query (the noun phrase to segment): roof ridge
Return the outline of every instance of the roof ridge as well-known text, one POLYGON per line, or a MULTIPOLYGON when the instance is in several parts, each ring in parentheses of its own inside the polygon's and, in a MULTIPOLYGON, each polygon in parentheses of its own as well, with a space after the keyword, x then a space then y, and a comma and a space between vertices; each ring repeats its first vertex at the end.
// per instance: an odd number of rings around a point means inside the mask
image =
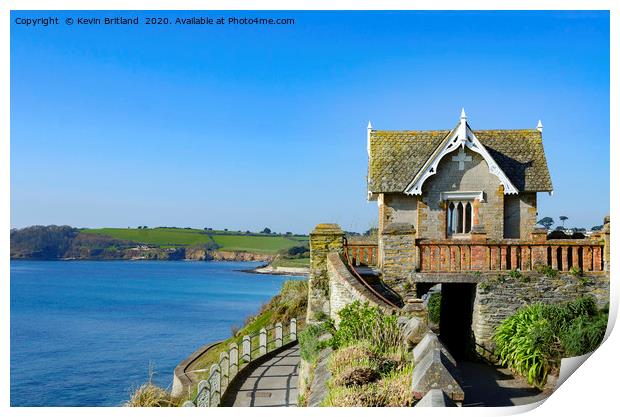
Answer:
MULTIPOLYGON (((444 132, 449 132, 453 129, 441 129, 419 130, 395 130, 377 129, 373 129, 372 133, 384 132, 397 133, 408 133, 413 132, 418 133, 422 133, 437 132, 435 133, 444 132)), ((535 128, 527 128, 505 129, 474 129, 470 129, 475 132, 536 132, 540 132, 535 128)))

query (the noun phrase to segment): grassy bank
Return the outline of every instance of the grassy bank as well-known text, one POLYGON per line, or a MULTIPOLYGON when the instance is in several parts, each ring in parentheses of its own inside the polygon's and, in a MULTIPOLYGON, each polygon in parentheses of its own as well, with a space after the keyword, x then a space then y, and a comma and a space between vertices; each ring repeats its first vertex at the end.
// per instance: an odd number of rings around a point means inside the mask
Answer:
POLYGON ((283 235, 252 233, 234 232, 214 230, 205 230, 185 228, 154 228, 150 229, 118 228, 101 228, 97 229, 81 229, 79 233, 104 236, 116 239, 130 241, 164 248, 177 247, 203 246, 224 251, 238 251, 264 253, 273 253, 306 243, 308 239, 306 236, 292 235, 283 235))
MULTIPOLYGON (((336 330, 331 320, 308 326, 299 336, 301 357, 314 369, 320 350, 328 346, 333 349, 327 365, 332 377, 327 381, 328 394, 321 405, 333 407, 358 407, 387 406, 408 407, 413 405, 414 399, 410 388, 413 365, 404 348, 402 337, 397 322, 397 317, 383 314, 379 309, 357 301, 348 305, 339 312, 340 323, 336 330), (326 332, 330 333, 332 338, 325 340, 318 340, 326 332)), ((304 392, 301 398, 308 398, 309 392, 304 392)))
MULTIPOLYGON (((298 332, 303 329, 307 305, 307 281, 291 280, 284 283, 279 294, 273 297, 268 303, 264 304, 255 316, 248 317, 241 328, 232 328, 230 337, 208 351, 198 359, 189 367, 188 371, 197 370, 208 370, 212 364, 218 362, 220 353, 226 351, 231 343, 235 343, 240 346, 244 336, 257 333, 263 328, 267 328, 279 322, 285 325, 293 318, 297 318, 298 332)), ((177 399, 170 399, 169 393, 161 388, 153 385, 150 380, 133 391, 130 399, 125 405, 130 406, 156 406, 179 405, 196 396, 197 385, 192 386, 190 392, 177 399)), ((208 377, 208 371, 195 372, 193 379, 199 381, 208 377)), ((258 343, 254 339, 252 343, 258 343)))

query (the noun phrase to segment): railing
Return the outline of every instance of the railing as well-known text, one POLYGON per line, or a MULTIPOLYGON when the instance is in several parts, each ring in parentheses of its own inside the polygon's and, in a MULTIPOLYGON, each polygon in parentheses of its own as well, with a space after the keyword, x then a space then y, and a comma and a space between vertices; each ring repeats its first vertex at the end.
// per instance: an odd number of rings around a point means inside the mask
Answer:
POLYGON ((519 269, 523 271, 535 270, 537 265, 548 266, 561 271, 568 271, 572 268, 578 268, 585 272, 594 272, 603 271, 603 244, 593 241, 576 240, 566 241, 525 242, 504 241, 496 243, 481 243, 447 240, 443 241, 422 241, 418 243, 420 252, 420 272, 490 271, 519 269))
POLYGON ((182 406, 189 407, 217 407, 231 382, 243 367, 251 362, 284 345, 297 339, 297 321, 293 317, 287 329, 280 323, 263 328, 259 332, 244 336, 240 345, 231 342, 228 351, 220 353, 219 361, 211 366, 207 379, 199 381, 196 397, 192 400, 186 401, 182 406))
POLYGON ((378 266, 378 246, 376 243, 366 242, 351 242, 345 241, 345 252, 352 266, 378 266))
MULTIPOLYGON (((350 254, 352 252, 357 253, 357 249, 362 248, 373 248, 373 244, 366 244, 362 245, 354 243, 349 243, 345 238, 343 256, 344 254, 344 260, 347 264, 350 272, 361 285, 372 293, 382 301, 395 309, 399 309, 400 307, 385 297, 371 285, 356 271, 355 266, 359 266, 360 264, 355 262, 355 258, 352 258, 350 254)), ((377 255, 377 245, 374 246, 374 255, 368 258, 373 260, 373 256, 376 263, 377 255)), ((372 251, 367 251, 364 253, 373 253, 372 251)))

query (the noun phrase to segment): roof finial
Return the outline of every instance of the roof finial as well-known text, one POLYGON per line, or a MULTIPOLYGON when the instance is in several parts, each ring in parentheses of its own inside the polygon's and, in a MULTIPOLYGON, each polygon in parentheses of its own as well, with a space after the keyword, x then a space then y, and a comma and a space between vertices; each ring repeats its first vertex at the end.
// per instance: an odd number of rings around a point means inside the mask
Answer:
POLYGON ((367 152, 370 157, 370 139, 371 133, 373 129, 371 122, 369 120, 367 128, 367 152))
POLYGON ((542 133, 543 129, 543 125, 541 121, 542 120, 539 120, 536 128, 538 131, 542 133))
POLYGON ((464 108, 462 108, 461 114, 460 118, 463 120, 466 120, 467 118, 464 108))

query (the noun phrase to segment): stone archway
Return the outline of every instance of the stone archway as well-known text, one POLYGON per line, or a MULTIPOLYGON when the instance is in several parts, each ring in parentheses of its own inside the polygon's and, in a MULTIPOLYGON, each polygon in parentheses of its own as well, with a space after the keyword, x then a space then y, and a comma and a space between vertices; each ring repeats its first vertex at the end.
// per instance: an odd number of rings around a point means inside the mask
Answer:
POLYGON ((470 357, 475 350, 475 344, 472 326, 473 307, 476 291, 476 284, 468 283, 443 283, 441 292, 440 337, 448 349, 456 359, 462 359, 470 357))

